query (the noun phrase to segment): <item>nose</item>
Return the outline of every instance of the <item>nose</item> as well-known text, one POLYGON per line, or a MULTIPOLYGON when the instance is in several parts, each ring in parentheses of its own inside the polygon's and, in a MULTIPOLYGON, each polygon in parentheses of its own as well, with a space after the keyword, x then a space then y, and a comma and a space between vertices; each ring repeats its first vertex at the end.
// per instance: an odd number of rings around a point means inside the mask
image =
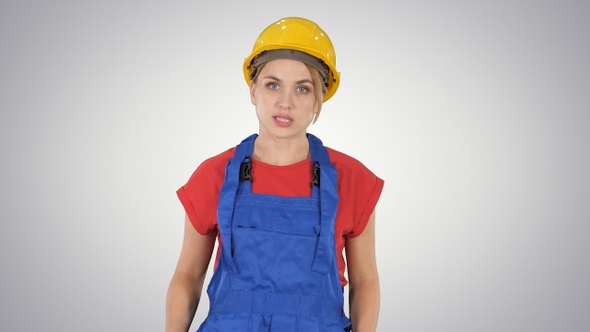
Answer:
POLYGON ((278 103, 279 108, 284 109, 291 109, 293 105, 293 93, 287 89, 282 89, 279 94, 278 103))

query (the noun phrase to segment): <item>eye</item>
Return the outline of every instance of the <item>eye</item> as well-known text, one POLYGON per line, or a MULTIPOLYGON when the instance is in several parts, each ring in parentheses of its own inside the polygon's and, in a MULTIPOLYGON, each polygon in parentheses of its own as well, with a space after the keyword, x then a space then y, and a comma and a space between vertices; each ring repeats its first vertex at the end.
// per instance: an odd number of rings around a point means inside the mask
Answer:
POLYGON ((272 90, 276 90, 280 87, 279 86, 278 84, 274 82, 271 82, 266 85, 272 90))
POLYGON ((304 86, 297 87, 297 92, 302 93, 306 93, 310 90, 308 88, 304 86))

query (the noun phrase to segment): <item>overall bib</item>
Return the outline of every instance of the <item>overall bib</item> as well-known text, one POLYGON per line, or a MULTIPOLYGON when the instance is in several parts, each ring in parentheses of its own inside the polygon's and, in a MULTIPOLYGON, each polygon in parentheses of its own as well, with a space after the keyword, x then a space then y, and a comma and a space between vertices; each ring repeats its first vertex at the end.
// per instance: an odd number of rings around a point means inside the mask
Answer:
POLYGON ((312 135, 308 134, 312 162, 314 166, 314 179, 311 197, 284 197, 262 194, 253 194, 249 177, 250 158, 257 135, 250 136, 237 146, 234 157, 229 160, 220 195, 218 210, 218 225, 223 245, 218 264, 207 290, 210 301, 209 314, 197 332, 227 331, 238 332, 274 331, 279 332, 342 332, 352 325, 343 312, 343 293, 340 283, 335 251, 334 226, 338 202, 337 173, 321 141, 312 135))

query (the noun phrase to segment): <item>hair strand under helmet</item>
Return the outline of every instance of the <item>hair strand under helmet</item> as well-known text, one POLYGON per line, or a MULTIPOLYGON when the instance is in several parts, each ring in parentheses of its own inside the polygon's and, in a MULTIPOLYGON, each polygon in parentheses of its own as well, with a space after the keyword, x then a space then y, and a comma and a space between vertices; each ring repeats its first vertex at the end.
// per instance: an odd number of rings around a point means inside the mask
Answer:
POLYGON ((280 20, 268 26, 258 37, 254 45, 252 53, 243 62, 244 77, 248 85, 256 74, 256 70, 261 64, 278 59, 290 59, 300 61, 318 70, 324 81, 326 88, 326 93, 324 97, 324 102, 331 98, 338 88, 340 81, 340 73, 335 69, 336 57, 333 45, 327 34, 315 23, 307 19, 295 17, 288 17, 280 20))
POLYGON ((302 52, 288 49, 265 51, 261 53, 252 60, 250 75, 251 80, 255 77, 258 69, 262 64, 273 60, 282 59, 289 59, 296 60, 311 66, 319 72, 323 79, 324 85, 328 87, 328 81, 329 67, 319 59, 302 52))

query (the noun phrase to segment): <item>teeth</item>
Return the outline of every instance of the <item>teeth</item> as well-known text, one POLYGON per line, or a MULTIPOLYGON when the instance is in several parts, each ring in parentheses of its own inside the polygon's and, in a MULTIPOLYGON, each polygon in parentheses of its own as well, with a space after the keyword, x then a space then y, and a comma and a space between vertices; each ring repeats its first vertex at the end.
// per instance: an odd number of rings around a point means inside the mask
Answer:
POLYGON ((283 122, 286 123, 291 121, 291 120, 283 118, 277 117, 276 118, 279 122, 283 122))

